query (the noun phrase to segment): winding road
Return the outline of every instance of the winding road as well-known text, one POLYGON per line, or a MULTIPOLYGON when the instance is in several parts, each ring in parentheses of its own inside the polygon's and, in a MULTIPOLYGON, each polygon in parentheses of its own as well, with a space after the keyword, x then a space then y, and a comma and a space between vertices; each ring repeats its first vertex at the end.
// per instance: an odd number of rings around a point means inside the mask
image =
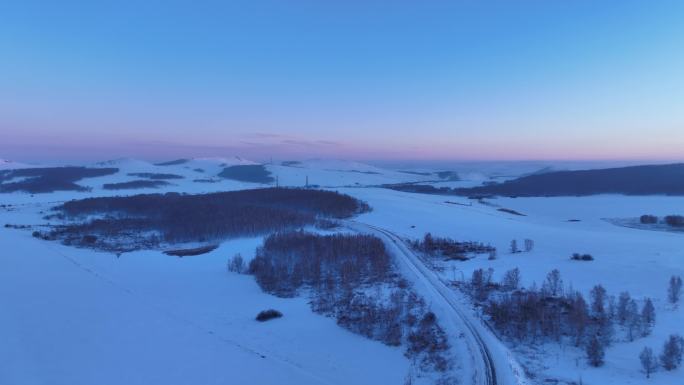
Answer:
POLYGON ((352 230, 374 234, 380 237, 390 249, 394 251, 398 262, 409 271, 413 272, 418 283, 422 283, 430 296, 432 307, 440 306, 442 311, 452 315, 449 320, 457 323, 464 336, 473 359, 473 385, 521 385, 526 383, 523 371, 503 344, 483 325, 482 321, 476 318, 469 309, 464 309, 459 302, 458 294, 447 286, 436 274, 422 263, 418 257, 406 244, 402 238, 390 231, 379 227, 356 221, 349 221, 345 224, 352 230))

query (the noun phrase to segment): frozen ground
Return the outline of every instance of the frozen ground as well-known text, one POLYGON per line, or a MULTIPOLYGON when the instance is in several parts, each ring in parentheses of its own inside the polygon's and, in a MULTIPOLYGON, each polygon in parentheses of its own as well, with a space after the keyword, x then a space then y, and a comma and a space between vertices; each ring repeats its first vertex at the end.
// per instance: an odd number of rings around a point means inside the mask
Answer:
MULTIPOLYGON (((29 231, 0 228, 0 337, 0 384, 197 384, 321 384, 401 384, 410 366, 399 348, 391 348, 347 332, 329 319, 312 313, 304 298, 281 299, 262 293, 251 277, 227 273, 224 262, 237 251, 250 257, 260 239, 243 239, 224 243, 210 254, 180 259, 150 251, 114 256, 33 239, 29 231), (257 312, 270 306, 283 311, 285 318, 263 324, 252 321, 257 312)), ((646 213, 658 215, 684 214, 684 197, 646 197, 600 196, 576 198, 499 198, 485 205, 462 198, 407 193, 363 186, 434 179, 356 163, 337 161, 310 161, 299 164, 267 166, 283 185, 300 186, 308 182, 330 187, 367 201, 375 209, 357 220, 387 229, 403 237, 418 238, 426 233, 494 244, 499 250, 498 259, 490 261, 484 256, 465 262, 453 262, 454 270, 447 269, 448 279, 469 277, 474 268, 493 267, 496 280, 509 268, 520 267, 525 285, 542 282, 547 272, 558 267, 566 284, 587 293, 594 284, 602 283, 613 296, 626 289, 636 298, 652 297, 657 307, 657 322, 652 336, 629 343, 618 343, 606 351, 606 366, 597 369, 586 367, 582 352, 566 346, 515 347, 520 361, 545 377, 593 384, 683 384, 684 372, 656 373, 648 383, 638 369, 638 353, 646 344, 659 353, 667 334, 684 332, 684 312, 665 304, 665 289, 670 275, 684 275, 684 234, 633 229, 611 224, 603 218, 631 218, 646 213), (533 239, 537 245, 532 253, 507 254, 508 244, 513 239, 533 239), (594 262, 578 262, 568 259, 573 252, 593 254, 594 262), (511 208, 527 216, 503 213, 496 208, 511 208)), ((118 174, 76 182, 94 189, 90 192, 58 192, 50 194, 0 194, 0 204, 20 204, 13 209, 0 211, 0 224, 40 224, 40 211, 49 208, 42 203, 94 196, 176 191, 199 193, 259 187, 264 185, 225 180, 214 183, 195 183, 193 179, 214 177, 225 164, 252 164, 244 159, 199 159, 175 166, 159 166, 126 158, 106 165, 123 169, 118 174), (138 179, 125 175, 129 172, 152 172, 180 174, 186 179, 169 181, 174 185, 158 189, 110 191, 101 189, 102 184, 138 179)), ((474 184, 496 175, 463 168, 467 181, 450 183, 474 184)), ((506 175, 530 171, 505 168, 506 175)))

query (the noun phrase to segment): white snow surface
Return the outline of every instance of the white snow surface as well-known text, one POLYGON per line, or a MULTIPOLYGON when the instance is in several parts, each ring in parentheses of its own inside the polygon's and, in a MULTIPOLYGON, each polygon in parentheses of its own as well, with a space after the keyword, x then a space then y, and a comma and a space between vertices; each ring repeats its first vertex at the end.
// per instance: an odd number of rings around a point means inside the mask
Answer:
MULTIPOLYGON (((312 313, 304 298, 282 299, 261 292, 251 276, 228 273, 225 268, 226 259, 237 252, 250 257, 261 238, 231 240, 209 254, 179 259, 152 250, 125 254, 119 259, 110 254, 68 247, 32 238, 29 231, 0 227, 0 363, 0 384, 88 385, 93 384, 401 384, 410 367, 402 348, 392 348, 351 333, 337 326, 334 320, 312 313), (252 320, 258 311, 273 307, 285 313, 283 318, 262 324, 252 320)), ((593 369, 586 364, 583 352, 572 347, 548 344, 534 347, 509 345, 519 362, 537 374, 538 384, 549 378, 592 385, 629 384, 684 384, 684 371, 656 372, 648 381, 639 369, 638 354, 645 345, 659 353, 668 334, 684 334, 684 311, 666 303, 666 286, 670 275, 684 275, 684 233, 650 231, 616 226, 605 218, 633 218, 645 214, 684 214, 684 197, 606 195, 586 197, 532 198, 498 198, 485 205, 461 197, 415 194, 370 187, 382 184, 434 180, 434 176, 420 176, 352 162, 315 160, 289 166, 274 164, 266 166, 283 186, 303 186, 305 181, 346 193, 368 202, 374 210, 355 219, 390 231, 406 238, 420 238, 427 232, 460 240, 490 243, 499 249, 498 258, 490 261, 485 255, 466 262, 453 262, 444 279, 468 278, 475 268, 494 268, 497 281, 506 270, 519 266, 525 285, 540 284, 551 269, 558 268, 565 283, 586 294, 594 284, 601 283, 613 296, 628 290, 634 299, 653 298, 658 318, 651 336, 631 342, 618 342, 606 350, 606 366, 593 369), (534 239, 536 248, 530 253, 508 254, 510 240, 534 239), (576 262, 568 258, 575 252, 593 254, 593 262, 576 262), (496 209, 509 208, 527 215, 518 217, 496 209)), ((181 165, 159 166, 130 158, 97 165, 122 169, 116 174, 76 182, 93 189, 89 192, 57 192, 48 194, 0 193, 0 204, 15 204, 9 210, 0 208, 0 224, 38 224, 51 203, 95 196, 177 191, 195 193, 253 188, 265 185, 220 179, 217 183, 197 183, 194 179, 213 178, 228 164, 255 164, 241 158, 193 159, 181 165), (126 175, 132 172, 172 173, 185 177, 159 189, 103 191, 102 184, 142 179, 126 175)), ((479 183, 475 166, 464 182, 447 182, 455 186, 479 183)), ((460 357, 463 373, 470 371, 468 357, 460 357)), ((492 176, 488 169, 480 175, 492 176)))

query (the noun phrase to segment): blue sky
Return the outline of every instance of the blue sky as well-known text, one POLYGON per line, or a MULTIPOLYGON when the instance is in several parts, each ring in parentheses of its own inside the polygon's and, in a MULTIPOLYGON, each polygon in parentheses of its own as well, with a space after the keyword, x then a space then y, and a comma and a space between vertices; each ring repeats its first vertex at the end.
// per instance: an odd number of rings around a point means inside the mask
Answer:
POLYGON ((158 2, 4 1, 0 8, 0 157, 28 160, 32 158, 87 159, 127 156, 157 159, 171 156, 238 155, 255 158, 332 157, 367 159, 499 160, 504 159, 681 159, 684 142, 684 1, 261 1, 240 2, 162 1, 158 2))

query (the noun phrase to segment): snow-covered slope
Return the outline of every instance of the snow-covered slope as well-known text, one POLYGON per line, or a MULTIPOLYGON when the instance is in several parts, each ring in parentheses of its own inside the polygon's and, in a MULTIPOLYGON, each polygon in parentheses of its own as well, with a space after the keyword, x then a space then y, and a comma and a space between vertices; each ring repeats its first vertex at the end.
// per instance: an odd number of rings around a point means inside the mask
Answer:
MULTIPOLYGON (((29 385, 58 384, 80 385, 215 384, 357 384, 402 383, 410 365, 401 348, 393 348, 351 333, 336 325, 334 320, 312 313, 304 298, 282 299, 263 293, 250 276, 226 272, 226 259, 238 252, 250 259, 261 240, 257 238, 241 239, 225 243, 210 254, 182 259, 164 255, 157 251, 136 252, 121 256, 68 247, 32 238, 28 231, 0 228, 0 295, 0 361, 0 383, 29 385), (279 309, 284 318, 264 323, 253 320, 257 312, 270 308, 279 309)), ((35 223, 44 207, 30 205, 11 211, 2 211, 2 220, 15 224, 35 223)))

